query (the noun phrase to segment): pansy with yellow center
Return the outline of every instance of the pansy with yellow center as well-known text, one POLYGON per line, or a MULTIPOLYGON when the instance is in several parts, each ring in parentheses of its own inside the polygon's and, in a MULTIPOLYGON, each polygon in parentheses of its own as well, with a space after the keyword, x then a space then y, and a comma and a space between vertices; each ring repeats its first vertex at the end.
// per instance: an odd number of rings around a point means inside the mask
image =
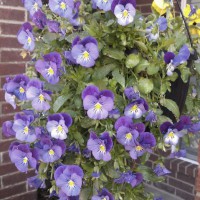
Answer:
POLYGON ((96 6, 100 9, 104 10, 106 12, 110 10, 111 10, 111 5, 113 1, 114 0, 94 0, 94 3, 96 3, 96 6))
POLYGON ((23 0, 24 6, 29 12, 32 17, 42 6, 42 1, 40 0, 23 0))
POLYGON ((111 155, 110 152, 112 148, 113 144, 111 137, 110 137, 108 132, 106 132, 102 133, 99 137, 93 132, 90 133, 90 138, 87 143, 87 148, 91 151, 96 160, 100 160, 109 161, 111 159, 111 155))
POLYGON ((164 143, 170 145, 176 145, 177 144, 179 140, 179 136, 177 135, 179 135, 177 130, 176 129, 172 130, 170 128, 166 134, 165 133, 163 140, 164 138, 164 143))

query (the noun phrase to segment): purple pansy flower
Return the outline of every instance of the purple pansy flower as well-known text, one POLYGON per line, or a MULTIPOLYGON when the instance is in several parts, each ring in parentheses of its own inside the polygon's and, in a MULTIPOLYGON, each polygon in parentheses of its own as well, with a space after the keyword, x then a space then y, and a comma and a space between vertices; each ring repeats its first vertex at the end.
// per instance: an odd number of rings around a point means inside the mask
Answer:
POLYGON ((32 15, 39 10, 42 6, 42 1, 40 0, 23 0, 24 6, 30 13, 30 16, 34 16, 32 15))
POLYGON ((99 137, 93 132, 90 133, 90 138, 87 143, 87 148, 92 151, 92 153, 96 160, 102 160, 107 161, 111 160, 111 156, 110 152, 113 146, 113 142, 108 132, 105 132, 100 135, 100 137, 99 137))
POLYGON ((98 44, 95 38, 88 36, 81 40, 77 40, 76 44, 72 45, 71 56, 75 59, 76 63, 81 65, 82 66, 87 68, 91 67, 95 65, 95 61, 99 56, 98 44))
POLYGON ((44 29, 45 25, 46 27, 47 20, 46 15, 40 10, 39 10, 33 14, 32 20, 35 25, 40 29, 44 29))
POLYGON ((111 10, 111 5, 113 1, 114 0, 94 0, 93 3, 100 9, 104 10, 106 12, 110 10, 111 10))
POLYGON ((152 152, 152 148, 156 145, 156 140, 153 134, 149 132, 143 132, 141 133, 140 134, 139 139, 137 144, 129 151, 131 152, 129 152, 132 159, 138 159, 136 158, 141 156, 146 152, 152 152))
POLYGON ((142 98, 138 99, 134 101, 131 103, 126 107, 124 112, 125 116, 127 116, 131 118, 137 119, 141 117, 144 113, 146 113, 147 110, 148 112, 148 105, 146 101, 142 98))
POLYGON ((11 95, 14 95, 18 99, 22 101, 26 100, 27 99, 26 96, 26 92, 27 84, 29 83, 29 79, 26 75, 20 74, 18 75, 16 75, 13 79, 9 78, 6 79, 7 82, 4 84, 3 88, 6 92, 7 93, 11 95))
POLYGON ((14 109, 16 109, 16 101, 15 103, 16 96, 8 93, 6 91, 5 94, 5 101, 10 104, 13 108, 14 109))
POLYGON ((28 170, 28 166, 29 164, 32 168, 36 168, 37 162, 37 153, 34 149, 30 149, 29 145, 25 144, 19 144, 18 146, 14 146, 11 151, 10 154, 11 162, 13 162, 19 171, 23 172, 27 172, 28 170))
POLYGON ((158 176, 163 176, 171 173, 162 163, 158 163, 160 164, 157 164, 154 170, 154 173, 158 176))
POLYGON ((178 55, 176 55, 172 52, 166 52, 164 56, 164 60, 167 65, 167 74, 168 76, 172 76, 173 75, 173 71, 175 70, 177 66, 185 62, 189 59, 190 55, 190 52, 187 46, 188 45, 183 45, 183 46, 179 51, 178 55))
POLYGON ((36 70, 50 83, 53 84, 55 84, 59 82, 59 75, 60 77, 62 66, 61 68, 62 59, 60 54, 56 52, 52 52, 43 56, 43 60, 38 60, 35 65, 36 70))
POLYGON ((34 127, 32 126, 31 125, 31 124, 35 119, 34 115, 24 114, 16 114, 14 118, 14 121, 12 129, 16 132, 16 137, 18 140, 30 143, 34 142, 37 138, 34 127))
POLYGON ((47 20, 46 24, 47 22, 48 31, 54 33, 58 33, 60 30, 60 23, 56 21, 51 20, 47 20))
POLYGON ((109 113, 109 118, 118 119, 120 117, 120 113, 119 109, 115 108, 117 109, 114 109, 110 111, 109 111, 108 115, 109 113))
POLYGON ((111 111, 113 109, 114 105, 114 94, 109 90, 105 90, 99 91, 99 88, 93 85, 89 85, 91 86, 88 86, 83 90, 82 95, 84 109, 87 110, 87 114, 89 118, 94 119, 104 119, 108 117, 109 111, 111 111))
POLYGON ((16 134, 12 127, 13 127, 13 122, 11 121, 5 121, 2 126, 2 132, 5 137, 9 137, 17 135, 16 134))
POLYGON ((129 99, 127 100, 133 101, 131 100, 136 100, 140 98, 140 96, 139 92, 136 92, 133 87, 127 87, 126 89, 125 87, 124 93, 127 98, 129 99))
POLYGON ((32 27, 30 23, 28 22, 27 22, 23 24, 19 31, 17 35, 17 38, 19 43, 24 45, 23 47, 24 49, 29 51, 33 51, 35 47, 35 39, 32 33, 32 27))
POLYGON ((79 200, 79 196, 68 196, 61 190, 60 189, 58 196, 59 196, 59 200, 79 200))
POLYGON ((45 181, 40 179, 37 174, 36 176, 35 174, 35 176, 27 178, 27 181, 29 186, 37 189, 40 188, 46 188, 45 181))
POLYGON ((62 17, 66 18, 70 18, 72 15, 74 7, 74 1, 72 0, 49 0, 49 7, 51 10, 53 12, 57 14, 62 17))
POLYGON ((130 171, 123 173, 121 173, 120 177, 114 180, 115 183, 123 184, 126 183, 130 184, 133 188, 140 184, 143 180, 143 177, 141 173, 134 173, 130 171))
POLYGON ((85 158, 90 158, 91 156, 91 152, 88 148, 84 148, 86 149, 83 149, 82 153, 85 158))
POLYGON ((59 139, 63 140, 67 138, 68 129, 72 124, 72 119, 70 115, 66 113, 58 113, 60 114, 55 114, 49 115, 47 124, 46 126, 48 131, 51 135, 51 137, 58 139, 59 139))
POLYGON ((169 155, 169 158, 173 158, 186 157, 186 149, 181 149, 177 151, 175 151, 169 155))
POLYGON ((43 89, 43 82, 42 82, 38 79, 32 79, 28 84, 26 93, 27 99, 32 101, 32 106, 35 110, 40 111, 46 111, 50 109, 50 105, 49 105, 48 101, 51 101, 51 96, 50 98, 51 92, 44 90, 43 89))
POLYGON ((65 143, 61 140, 55 140, 51 139, 48 137, 44 137, 40 139, 40 141, 35 144, 35 147, 38 149, 39 157, 40 160, 45 163, 50 163, 55 161, 61 158, 61 156, 65 153, 66 149, 66 147, 65 143))
POLYGON ((62 165, 64 166, 59 166, 56 170, 54 174, 55 182, 56 180, 56 185, 69 197, 73 196, 77 196, 79 195, 82 184, 82 179, 84 175, 83 171, 79 166, 75 165, 62 165))
POLYGON ((155 123, 157 120, 157 116, 153 111, 149 111, 145 118, 145 121, 152 123, 155 123))
POLYGON ((92 199, 90 200, 114 200, 114 196, 105 188, 104 188, 97 194, 99 195, 92 196, 92 199))

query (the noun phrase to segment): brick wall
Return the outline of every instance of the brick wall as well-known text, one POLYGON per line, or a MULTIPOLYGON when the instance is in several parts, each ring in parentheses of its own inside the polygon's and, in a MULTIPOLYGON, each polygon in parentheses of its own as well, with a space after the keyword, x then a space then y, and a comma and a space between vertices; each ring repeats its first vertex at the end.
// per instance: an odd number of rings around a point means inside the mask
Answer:
MULTIPOLYGON (((2 123, 7 120, 12 120, 15 111, 16 112, 20 109, 13 110, 11 106, 4 102, 4 93, 2 89, 6 77, 14 75, 20 73, 24 73, 25 69, 25 60, 22 59, 20 55, 21 50, 21 46, 16 39, 16 35, 20 27, 23 22, 27 21, 27 13, 22 6, 21 0, 0 0, 0 127, 2 127, 2 123)), ((27 174, 19 172, 13 164, 11 164, 9 156, 7 151, 11 141, 14 139, 5 139, 0 132, 0 199, 5 200, 28 200, 26 199, 37 200, 36 194, 37 195, 36 191, 28 187, 26 179, 34 174, 33 170, 27 174)))

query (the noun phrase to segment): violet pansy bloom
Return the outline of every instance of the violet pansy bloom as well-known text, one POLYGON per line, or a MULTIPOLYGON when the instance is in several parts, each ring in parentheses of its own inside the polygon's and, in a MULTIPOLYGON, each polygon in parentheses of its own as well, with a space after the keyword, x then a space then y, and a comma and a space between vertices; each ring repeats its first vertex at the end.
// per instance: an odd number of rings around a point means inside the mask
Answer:
POLYGON ((2 126, 2 132, 5 137, 9 137, 17 135, 16 134, 12 127, 13 127, 13 122, 11 121, 5 121, 2 126))
POLYGON ((55 84, 59 82, 59 77, 61 73, 62 67, 61 68, 62 59, 59 53, 55 52, 52 52, 43 56, 43 60, 38 60, 35 65, 36 70, 50 83, 53 84, 55 84))
POLYGON ((28 22, 27 22, 23 24, 19 31, 17 35, 18 42, 21 44, 23 44, 23 48, 28 51, 33 51, 35 47, 35 39, 32 33, 32 27, 30 23, 28 22))
POLYGON ((189 59, 190 55, 190 52, 187 46, 188 45, 183 45, 183 46, 179 51, 178 55, 176 55, 172 52, 166 52, 164 56, 164 60, 167 65, 167 74, 168 76, 172 76, 174 71, 178 65, 179 65, 185 62, 189 59))
POLYGON ((140 98, 136 100, 131 103, 126 107, 124 112, 125 116, 127 116, 131 118, 137 119, 141 117, 142 115, 148 111, 148 105, 146 101, 142 98, 140 98))
POLYGON ((59 199, 60 200, 79 200, 79 196, 67 196, 66 193, 65 193, 61 190, 60 190, 58 195, 59 199))
POLYGON ((60 30, 60 23, 56 21, 51 20, 47 20, 46 25, 47 23, 48 31, 54 33, 58 33, 60 30))
POLYGON ((128 87, 126 88, 125 88, 124 92, 125 96, 129 99, 128 100, 132 101, 130 100, 136 100, 140 98, 140 96, 139 92, 136 92, 133 87, 128 87))
POLYGON ((31 16, 33 16, 35 12, 37 12, 42 6, 42 1, 40 0, 23 0, 24 6, 30 13, 31 16))
POLYGON ((42 188, 46 188, 45 181, 40 179, 37 174, 36 176, 35 174, 35 176, 27 178, 28 185, 33 188, 37 188, 35 189, 42 188))
POLYGON ((110 10, 111 10, 111 5, 113 1, 114 0, 94 0, 93 3, 100 9, 104 10, 106 12, 110 10))
POLYGON ((26 93, 27 99, 32 101, 32 106, 35 110, 40 111, 46 111, 50 109, 50 105, 49 105, 48 101, 51 101, 51 96, 50 98, 51 92, 49 91, 43 90, 43 82, 42 82, 38 79, 32 79, 27 86, 27 91, 26 93))
POLYGON ((88 86, 83 90, 82 95, 84 109, 87 110, 87 114, 89 118, 94 119, 98 119, 98 120, 107 118, 110 110, 111 111, 113 109, 114 105, 114 94, 109 90, 105 90, 99 91, 99 88, 93 85, 89 85, 91 86, 88 86))
POLYGON ((119 109, 115 108, 117 109, 114 109, 110 111, 109 112, 109 118, 118 119, 120 117, 120 113, 119 109))
POLYGON ((46 27, 47 20, 46 15, 40 10, 39 10, 33 14, 32 20, 35 25, 40 29, 44 29, 45 25, 46 27))
POLYGON ((99 195, 92 196, 91 200, 114 200, 114 196, 105 188, 104 188, 97 194, 99 195))
POLYGON ((15 95, 10 94, 6 92, 5 93, 5 101, 10 104, 13 108, 14 109, 16 109, 16 104, 15 99, 16 99, 15 95))
POLYGON ((51 137, 58 139, 59 139, 63 140, 67 138, 67 134, 69 130, 68 129, 72 124, 72 119, 70 115, 66 113, 58 113, 60 114, 55 114, 49 115, 48 120, 46 127, 48 131, 51 135, 51 137))
POLYGON ((34 127, 32 126, 31 125, 31 124, 35 119, 34 115, 22 114, 16 114, 14 118, 14 121, 12 129, 16 132, 16 137, 18 140, 30 143, 34 142, 37 138, 34 127))
POLYGON ((160 164, 157 164, 154 170, 154 173, 158 176, 163 176, 171 173, 162 163, 158 163, 160 164))
POLYGON ((72 57, 76 60, 76 63, 81 65, 82 66, 87 68, 91 67, 95 65, 95 61, 99 56, 98 44, 95 38, 88 36, 81 40, 77 41, 75 45, 72 45, 72 48, 71 53, 72 57))
POLYGON ((49 7, 51 10, 53 12, 57 14, 62 17, 66 18, 70 18, 72 15, 74 7, 74 1, 72 0, 49 0, 49 7))
POLYGON ((145 118, 145 121, 152 123, 155 123, 157 120, 157 116, 153 111, 149 111, 145 118))
POLYGON ((113 142, 108 132, 105 132, 100 135, 100 137, 99 137, 93 132, 90 133, 90 138, 87 143, 87 147, 92 153, 96 160, 100 160, 107 161, 111 160, 111 156, 110 152, 113 146, 113 142))
POLYGON ((82 179, 84 175, 83 171, 79 166, 75 165, 61 165, 63 166, 59 166, 55 171, 54 176, 56 183, 57 186, 69 197, 74 196, 78 196, 80 192, 82 184, 82 179))
POLYGON ((28 170, 28 168, 29 164, 32 168, 36 168, 37 162, 37 153, 34 149, 30 149, 29 145, 25 144, 19 144, 19 145, 12 149, 10 153, 11 162, 14 163, 18 170, 22 172, 27 172, 28 170))
POLYGON ((134 173, 130 171, 123 173, 121 173, 120 177, 114 180, 115 183, 122 184, 127 183, 131 185, 132 187, 133 188, 140 184, 143 180, 143 177, 141 173, 134 173))
POLYGON ((38 141, 35 145, 35 148, 37 148, 39 154, 39 158, 42 162, 47 163, 51 163, 61 158, 61 156, 65 153, 66 149, 66 147, 65 143, 61 140, 55 140, 51 139, 48 137, 42 137, 39 142, 38 141))
POLYGON ((22 101, 26 100, 27 99, 26 96, 26 92, 27 84, 29 83, 29 79, 26 75, 20 74, 18 75, 16 75, 13 79, 9 78, 6 79, 7 82, 4 84, 3 88, 6 92, 7 93, 11 95, 13 95, 18 99, 22 101))

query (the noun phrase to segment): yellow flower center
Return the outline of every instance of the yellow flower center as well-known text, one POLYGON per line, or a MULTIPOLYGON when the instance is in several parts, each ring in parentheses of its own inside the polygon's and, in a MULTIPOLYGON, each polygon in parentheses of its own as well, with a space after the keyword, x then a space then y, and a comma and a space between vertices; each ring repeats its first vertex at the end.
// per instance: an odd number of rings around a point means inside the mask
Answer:
POLYGON ((20 93, 24 93, 25 91, 23 87, 20 87, 19 90, 20 93))
POLYGON ((57 131, 60 132, 64 131, 63 130, 63 127, 60 125, 57 126, 57 131))
POLYGON ((105 196, 102 200, 106 200, 105 196))
POLYGON ((131 140, 132 138, 132 134, 131 133, 127 133, 125 137, 126 137, 127 140, 131 140))
POLYGON ((138 146, 137 145, 135 149, 137 150, 135 151, 140 151, 144 149, 139 145, 138 146))
POLYGON ((74 181, 70 180, 69 182, 68 180, 68 184, 70 188, 73 188, 75 185, 74 181))
POLYGON ((27 40, 27 41, 29 45, 32 41, 31 36, 30 38, 29 36, 27 40))
POLYGON ((100 109, 101 111, 102 105, 100 103, 96 103, 95 106, 95 110, 99 111, 100 109))
POLYGON ((89 58, 89 53, 86 51, 84 51, 82 55, 85 60, 88 60, 89 58))
POLYGON ((25 126, 23 132, 25 133, 23 134, 28 134, 29 130, 28 126, 25 126))
POLYGON ((44 101, 44 97, 41 93, 39 96, 39 101, 42 102, 44 101))
POLYGON ((124 10, 123 13, 123 17, 126 17, 124 18, 128 17, 129 14, 127 10, 124 10))
POLYGON ((34 3, 33 7, 37 12, 38 8, 38 4, 36 3, 34 3))
POLYGON ((48 75, 52 76, 53 74, 54 76, 54 72, 52 68, 50 66, 50 69, 49 67, 47 71, 48 75))
POLYGON ((27 164, 28 160, 28 158, 26 157, 23 158, 23 163, 26 164, 27 164))
POLYGON ((107 0, 103 0, 104 3, 107 3, 109 1, 107 0))
POLYGON ((132 112, 136 112, 138 110, 138 106, 137 105, 133 105, 131 109, 132 112))
POLYGON ((48 153, 49 153, 50 156, 53 156, 55 153, 51 148, 48 153))
POLYGON ((100 152, 105 153, 106 149, 104 145, 100 145, 99 150, 100 148, 100 152))
POLYGON ((64 10, 66 9, 66 4, 63 2, 61 2, 60 7, 63 11, 64 10))
POLYGON ((174 139, 175 134, 171 131, 168 135, 167 137, 172 139, 173 137, 174 139))

